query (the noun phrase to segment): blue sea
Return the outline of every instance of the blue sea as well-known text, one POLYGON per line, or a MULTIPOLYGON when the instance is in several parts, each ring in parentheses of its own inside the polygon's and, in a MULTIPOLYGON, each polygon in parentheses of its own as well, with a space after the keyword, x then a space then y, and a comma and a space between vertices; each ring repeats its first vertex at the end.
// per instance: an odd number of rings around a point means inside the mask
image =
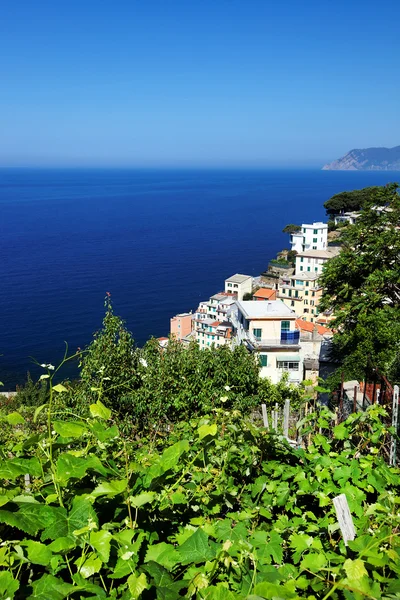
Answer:
MULTIPOLYGON (((38 372, 32 361, 57 363, 64 352, 64 341, 68 342, 71 352, 90 343, 93 332, 101 326, 104 294, 111 291, 116 313, 124 318, 137 343, 141 345, 151 336, 163 336, 169 333, 169 320, 174 314, 196 308, 198 302, 223 289, 225 278, 237 272, 258 276, 279 250, 288 246, 288 238, 281 229, 288 224, 325 220, 324 201, 340 191, 395 181, 399 173, 377 172, 336 172, 312 170, 212 170, 0 169, 0 272, 1 276, 0 345, 0 378, 10 390, 25 379, 28 370, 36 377, 38 372)), ((70 377, 75 374, 71 368, 64 373, 70 377)))

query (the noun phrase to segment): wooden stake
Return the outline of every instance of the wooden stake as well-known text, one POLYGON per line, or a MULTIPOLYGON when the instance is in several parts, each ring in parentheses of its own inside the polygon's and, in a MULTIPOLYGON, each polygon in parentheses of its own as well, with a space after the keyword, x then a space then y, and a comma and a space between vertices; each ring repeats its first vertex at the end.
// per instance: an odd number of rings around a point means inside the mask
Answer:
POLYGON ((289 426, 290 406, 290 400, 286 398, 284 407, 283 424, 283 434, 287 439, 288 437, 289 426))
POLYGON ((265 403, 261 405, 262 411, 263 421, 264 427, 268 429, 269 431, 269 424, 267 411, 265 403))
POLYGON ((390 453, 390 457, 389 462, 391 466, 395 466, 396 462, 397 444, 396 436, 398 429, 398 421, 399 399, 399 386, 395 384, 393 394, 392 417, 392 426, 395 431, 395 435, 391 437, 390 453))
POLYGON ((340 529, 344 540, 345 546, 347 546, 349 540, 354 540, 356 533, 354 526, 347 499, 345 494, 341 494, 333 499, 333 501, 340 529))

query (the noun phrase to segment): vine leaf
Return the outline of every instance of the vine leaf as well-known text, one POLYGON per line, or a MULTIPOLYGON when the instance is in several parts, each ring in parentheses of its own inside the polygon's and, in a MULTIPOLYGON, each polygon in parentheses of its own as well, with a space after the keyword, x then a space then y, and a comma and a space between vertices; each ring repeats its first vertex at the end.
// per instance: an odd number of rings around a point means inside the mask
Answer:
POLYGON ((186 565, 192 563, 196 564, 201 562, 205 562, 215 558, 215 553, 209 545, 208 540, 209 539, 206 533, 200 528, 198 528, 193 535, 189 538, 177 549, 180 556, 182 565, 186 565))

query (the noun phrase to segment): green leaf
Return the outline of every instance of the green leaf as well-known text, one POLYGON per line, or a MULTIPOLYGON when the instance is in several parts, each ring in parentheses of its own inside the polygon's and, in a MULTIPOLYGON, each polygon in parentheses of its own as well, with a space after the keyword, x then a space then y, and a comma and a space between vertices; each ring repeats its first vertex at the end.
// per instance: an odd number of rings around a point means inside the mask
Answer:
POLYGON ((106 563, 108 562, 110 554, 110 543, 112 538, 112 534, 104 529, 99 531, 92 531, 90 534, 90 543, 95 550, 102 561, 106 563))
POLYGON ((149 546, 145 558, 145 563, 153 561, 161 565, 167 569, 171 569, 180 562, 180 555, 178 551, 170 544, 164 542, 163 542, 149 546))
POLYGON ((49 548, 52 552, 57 553, 62 553, 67 551, 75 547, 75 540, 71 537, 60 537, 55 540, 49 544, 49 548))
POLYGON ((55 421, 52 425, 54 429, 60 436, 68 438, 68 437, 75 438, 80 438, 87 430, 86 426, 80 422, 66 421, 55 421))
POLYGON ((133 574, 128 577, 128 585, 132 600, 137 600, 141 595, 143 591, 149 587, 147 581, 146 575, 143 573, 139 576, 133 574))
POLYGON ((142 506, 147 503, 151 503, 153 500, 156 494, 153 492, 145 492, 136 496, 130 497, 130 504, 136 508, 138 508, 142 506))
POLYGON ((98 457, 90 455, 91 456, 79 457, 69 453, 64 453, 59 456, 57 461, 56 474, 57 480, 64 485, 72 478, 81 479, 85 476, 88 470, 93 470, 98 472, 105 476, 109 475, 109 470, 104 467, 98 457))
POLYGON ((47 407, 47 403, 36 408, 34 414, 33 422, 36 423, 39 415, 42 411, 43 409, 47 407))
POLYGON ((333 432, 335 438, 340 440, 347 439, 349 436, 349 432, 345 423, 346 422, 343 422, 338 425, 334 427, 333 432))
POLYGON ((209 545, 207 534, 200 528, 198 528, 193 535, 184 542, 177 550, 181 558, 181 562, 183 565, 187 565, 191 563, 196 563, 204 562, 211 560, 215 557, 215 553, 209 545))
POLYGON ((58 392, 56 393, 68 392, 67 388, 61 384, 58 384, 53 387, 53 391, 58 392))
POLYGON ((5 416, 5 419, 9 424, 14 426, 25 422, 25 419, 17 412, 12 412, 5 416))
POLYGON ((114 496, 123 492, 126 491, 128 483, 127 479, 123 479, 119 480, 112 480, 108 482, 104 481, 95 488, 91 494, 91 496, 97 497, 103 495, 114 496))
MULTIPOLYGON (((18 511, 13 512, 4 510, 0 510, 0 522, 4 523, 17 528, 30 535, 36 535, 38 531, 56 522, 66 512, 65 509, 47 506, 46 505, 30 503, 23 503, 20 507, 18 511)), ((56 526, 56 538, 63 533, 57 534, 58 529, 56 526)))
POLYGON ((20 543, 27 548, 27 553, 29 561, 35 564, 46 566, 49 564, 52 557, 52 551, 46 545, 39 542, 29 540, 20 543))
POLYGON ((172 468, 178 463, 181 456, 189 450, 189 444, 188 440, 181 440, 165 450, 161 456, 150 468, 147 474, 146 481, 146 485, 150 485, 151 481, 156 478, 159 477, 172 468))
POLYGON ((0 571, 0 597, 6 599, 10 598, 14 598, 15 593, 19 588, 19 581, 15 580, 12 575, 9 571, 0 571))
POLYGON ((32 584, 33 592, 28 598, 28 600, 62 600, 78 589, 74 586, 64 582, 60 579, 48 574, 44 574, 40 579, 33 582, 32 584))
POLYGON ((79 573, 85 580, 101 570, 102 563, 101 559, 97 557, 95 553, 91 553, 87 555, 83 555, 74 562, 77 567, 79 573))
POLYGON ((215 424, 209 425, 206 424, 201 426, 197 430, 199 438, 201 440, 209 435, 211 436, 215 436, 217 432, 217 424, 213 423, 215 424))
POLYGON ((262 582, 255 585, 254 591, 255 597, 251 595, 251 598, 261 598, 271 600, 277 600, 294 598, 296 599, 300 597, 294 592, 280 585, 268 582, 262 582))
POLYGON ((363 576, 368 576, 368 572, 365 568, 364 563, 361 559, 356 559, 354 560, 348 559, 344 562, 343 567, 346 573, 348 579, 352 581, 356 581, 360 580, 363 576))
POLYGON ((56 511, 56 515, 43 532, 41 536, 41 540, 51 539, 55 540, 60 537, 75 537, 74 532, 86 527, 92 528, 93 524, 98 527, 98 519, 95 511, 90 501, 86 498, 76 496, 73 500, 71 509, 68 513, 64 508, 45 507, 50 508, 56 511))
POLYGON ((283 554, 283 541, 280 535, 273 530, 270 535, 270 541, 267 546, 268 550, 276 563, 280 564, 282 562, 283 554))
POLYGON ((324 555, 325 554, 310 553, 304 557, 300 564, 301 569, 307 570, 313 572, 311 573, 316 573, 328 563, 324 555))
POLYGON ((110 419, 111 415, 111 410, 105 407, 103 403, 98 400, 95 404, 90 405, 90 411, 92 416, 95 417, 106 420, 110 419))
POLYGON ((0 461, 0 479, 15 480, 19 476, 29 474, 34 477, 40 477, 42 474, 41 464, 37 458, 33 457, 28 459, 22 458, 13 458, 0 461))

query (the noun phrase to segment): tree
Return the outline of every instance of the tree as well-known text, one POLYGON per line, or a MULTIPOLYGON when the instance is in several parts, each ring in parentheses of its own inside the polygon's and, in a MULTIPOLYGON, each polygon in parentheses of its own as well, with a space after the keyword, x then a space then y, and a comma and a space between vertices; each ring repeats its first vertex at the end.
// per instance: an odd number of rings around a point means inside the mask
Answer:
POLYGON ((367 187, 359 190, 345 191, 333 196, 323 204, 328 215, 334 215, 343 212, 354 211, 358 211, 360 210, 371 201, 377 203, 379 202, 381 187, 377 186, 367 187))
POLYGON ((119 411, 119 400, 122 395, 135 388, 140 384, 140 378, 138 364, 138 353, 132 336, 125 326, 123 320, 114 314, 110 294, 108 293, 105 299, 106 312, 103 321, 103 328, 94 334, 94 339, 83 355, 81 375, 82 383, 87 397, 94 398, 100 393, 104 403, 109 405, 119 411))
POLYGON ((294 224, 289 224, 285 226, 285 228, 281 231, 284 233, 290 234, 293 233, 300 232, 302 228, 301 226, 294 224))
POLYGON ((331 325, 337 332, 333 339, 333 354, 341 359, 343 369, 348 378, 363 379, 368 362, 378 368, 385 374, 393 377, 398 368, 400 353, 400 198, 397 192, 397 183, 386 186, 378 188, 364 204, 361 214, 355 225, 349 225, 343 233, 341 239, 343 243, 340 254, 328 262, 319 281, 324 290, 319 307, 321 311, 333 309, 335 318, 331 325))

